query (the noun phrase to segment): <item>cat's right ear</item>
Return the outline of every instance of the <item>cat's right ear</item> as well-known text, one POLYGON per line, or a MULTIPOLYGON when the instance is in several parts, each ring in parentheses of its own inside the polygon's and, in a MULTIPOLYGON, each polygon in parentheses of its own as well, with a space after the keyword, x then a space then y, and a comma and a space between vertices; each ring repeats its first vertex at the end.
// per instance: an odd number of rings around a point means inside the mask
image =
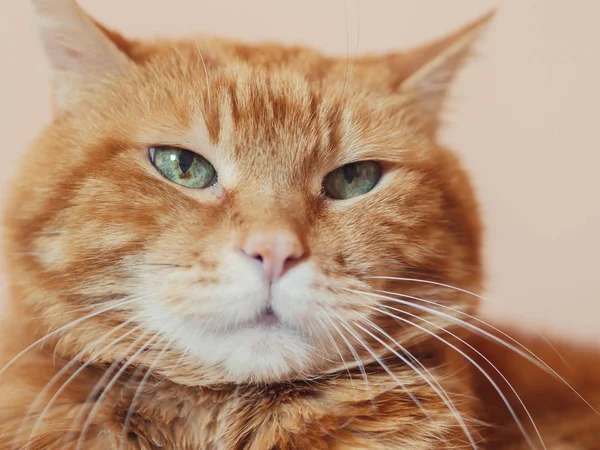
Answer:
POLYGON ((31 0, 36 11, 43 44, 50 63, 54 86, 54 105, 57 110, 62 111, 70 109, 78 100, 84 91, 100 81, 102 76, 124 74, 131 61, 101 28, 82 10, 74 0, 31 0))

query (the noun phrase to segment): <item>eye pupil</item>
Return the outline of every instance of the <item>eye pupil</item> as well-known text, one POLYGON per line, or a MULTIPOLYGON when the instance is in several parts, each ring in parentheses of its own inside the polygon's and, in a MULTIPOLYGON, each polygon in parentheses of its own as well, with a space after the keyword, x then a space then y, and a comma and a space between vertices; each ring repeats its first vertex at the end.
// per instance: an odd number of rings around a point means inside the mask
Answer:
POLYGON ((179 153, 178 158, 178 162, 181 172, 185 174, 191 167, 194 161, 195 156, 194 153, 193 153, 189 151, 183 150, 179 153))
POLYGON ((345 166, 343 166, 343 170, 344 176, 346 183, 352 183, 353 180, 359 175, 358 172, 357 164, 349 164, 345 166))

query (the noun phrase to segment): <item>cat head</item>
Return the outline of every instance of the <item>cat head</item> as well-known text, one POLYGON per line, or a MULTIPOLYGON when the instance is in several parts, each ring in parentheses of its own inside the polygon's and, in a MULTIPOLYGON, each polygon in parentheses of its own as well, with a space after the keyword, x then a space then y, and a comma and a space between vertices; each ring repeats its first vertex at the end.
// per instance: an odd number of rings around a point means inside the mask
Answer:
POLYGON ((249 45, 213 38, 152 42, 130 41, 92 21, 72 0, 34 0, 54 82, 54 118, 24 159, 6 216, 7 253, 15 296, 47 332, 53 332, 58 351, 71 357, 80 350, 108 363, 136 355, 136 361, 183 383, 198 384, 220 381, 273 381, 320 375, 358 359, 366 363, 386 353, 394 340, 408 347, 453 324, 452 317, 475 306, 474 297, 445 285, 477 291, 481 284, 480 222, 469 180, 455 157, 436 142, 436 136, 447 87, 489 18, 485 17, 445 38, 406 52, 346 59, 322 55, 314 50, 269 44, 249 45))

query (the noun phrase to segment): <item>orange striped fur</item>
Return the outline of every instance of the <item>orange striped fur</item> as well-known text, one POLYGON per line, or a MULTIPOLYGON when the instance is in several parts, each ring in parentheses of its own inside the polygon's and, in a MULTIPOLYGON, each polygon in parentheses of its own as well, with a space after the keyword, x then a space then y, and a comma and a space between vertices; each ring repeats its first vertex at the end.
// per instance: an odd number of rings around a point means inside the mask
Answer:
MULTIPOLYGON (((151 42, 130 41, 94 22, 71 0, 33 0, 53 74, 55 115, 24 158, 5 215, 5 257, 11 282, 9 309, 0 328, 0 390, 0 449, 282 449, 518 449, 541 445, 516 397, 508 398, 526 432, 520 433, 506 407, 473 363, 495 373, 468 345, 475 345, 506 372, 533 412, 549 449, 598 449, 598 417, 570 391, 549 381, 514 352, 482 339, 456 322, 476 313, 477 297, 469 293, 482 291, 482 231, 474 192, 457 156, 438 143, 439 116, 448 86, 490 17, 486 16, 447 37, 409 51, 361 57, 352 62, 310 49, 273 44, 251 45, 214 38, 151 42), (252 325, 266 285, 235 247, 254 233, 286 232, 303 248, 303 259, 267 288, 279 323, 268 330, 252 325), (156 145, 180 146, 201 155, 214 165, 219 179, 214 187, 196 191, 170 182, 153 168, 147 150, 156 145), (380 161, 384 176, 371 192, 339 202, 324 196, 322 180, 340 165, 367 160, 380 161), (557 402, 540 402, 548 394, 557 402)), ((571 378, 590 402, 599 400, 592 376, 571 378)), ((595 370, 576 349, 568 349, 580 374, 595 370)), ((544 343, 527 342, 534 351, 544 352, 544 343)))

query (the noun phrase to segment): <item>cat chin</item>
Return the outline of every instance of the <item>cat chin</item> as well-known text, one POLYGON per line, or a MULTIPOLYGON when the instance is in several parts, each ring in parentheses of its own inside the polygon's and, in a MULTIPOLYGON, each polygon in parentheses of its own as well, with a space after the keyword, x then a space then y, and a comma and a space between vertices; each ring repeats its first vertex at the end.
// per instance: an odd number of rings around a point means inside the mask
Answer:
POLYGON ((212 373, 217 369, 223 381, 239 383, 254 382, 273 382, 289 380, 308 370, 314 355, 305 339, 294 331, 279 325, 250 327, 219 334, 198 332, 198 327, 191 324, 185 324, 171 330, 164 330, 174 341, 198 366, 210 368, 212 373))
POLYGON ((227 372, 224 378, 234 382, 272 382, 288 380, 307 369, 310 358, 310 347, 298 336, 283 329, 273 328, 275 329, 247 329, 224 338, 215 355, 218 359, 222 359, 220 363, 227 372))

